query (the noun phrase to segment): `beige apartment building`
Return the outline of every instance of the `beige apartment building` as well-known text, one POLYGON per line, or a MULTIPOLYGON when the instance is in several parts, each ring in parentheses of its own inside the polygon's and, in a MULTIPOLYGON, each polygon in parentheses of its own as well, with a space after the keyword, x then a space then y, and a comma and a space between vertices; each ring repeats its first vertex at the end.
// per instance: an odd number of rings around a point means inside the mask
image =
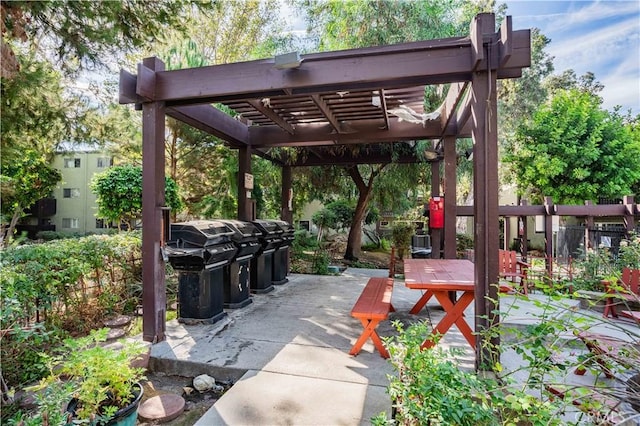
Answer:
POLYGON ((94 175, 104 171, 113 164, 113 157, 103 152, 93 151, 70 151, 57 153, 53 161, 53 167, 60 171, 63 178, 53 192, 53 196, 56 200, 56 213, 51 219, 51 224, 55 225, 55 231, 62 232, 77 233, 81 234, 102 232, 108 228, 108 224, 101 219, 96 218, 97 207, 96 196, 90 189, 90 183, 94 175))

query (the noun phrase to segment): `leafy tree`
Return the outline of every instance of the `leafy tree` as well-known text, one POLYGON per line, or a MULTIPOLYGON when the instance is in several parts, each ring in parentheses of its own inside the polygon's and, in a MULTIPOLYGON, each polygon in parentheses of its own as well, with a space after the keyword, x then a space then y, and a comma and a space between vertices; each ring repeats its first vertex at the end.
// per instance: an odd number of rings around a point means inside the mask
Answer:
MULTIPOLYGON (((142 208, 142 168, 134 165, 122 165, 113 167, 99 174, 95 175, 91 183, 91 188, 97 195, 98 210, 97 217, 106 219, 110 221, 115 221, 119 224, 126 222, 132 230, 133 220, 141 218, 142 208)), ((178 194, 178 187, 171 178, 165 177, 165 202, 174 212, 183 209, 183 204, 178 194)))
POLYGON ((47 159, 34 150, 26 150, 20 157, 16 157, 11 163, 3 164, 0 176, 0 184, 2 203, 2 218, 0 222, 3 231, 0 235, 0 245, 3 245, 11 240, 18 220, 23 216, 24 210, 40 199, 48 196, 61 178, 61 173, 49 166, 47 159), (6 225, 6 234, 4 231, 6 225))
POLYGON ((91 1, 54 0, 50 1, 2 1, 3 37, 3 44, 13 41, 28 42, 42 53, 42 59, 54 56, 64 70, 75 71, 83 67, 98 65, 125 52, 148 45, 153 40, 162 39, 167 33, 168 28, 183 29, 186 12, 196 9, 202 11, 214 7, 217 3, 209 2, 183 0, 177 1, 165 0, 150 2, 142 2, 134 0, 106 1, 95 2, 91 1))
MULTIPOLYGON (((474 3, 455 0, 447 2, 420 0, 409 2, 356 0, 348 2, 337 2, 322 0, 301 0, 293 3, 306 12, 309 33, 318 39, 319 50, 333 50, 412 41, 454 36, 467 35, 471 18, 480 11, 494 11, 495 1, 474 3)), ((315 189, 311 193, 332 188, 342 194, 349 194, 355 189, 357 196, 356 208, 351 225, 345 255, 345 259, 356 259, 360 249, 362 223, 371 200, 406 199, 407 188, 416 188, 416 182, 425 182, 429 172, 425 164, 413 166, 362 166, 342 168, 342 173, 350 178, 351 182, 337 181, 343 184, 338 189, 336 184, 328 182, 339 173, 306 172, 314 181, 315 189), (389 188, 399 189, 394 194, 389 188)), ((436 95, 437 91, 431 88, 425 92, 425 108, 433 108, 443 100, 436 95)), ((390 149, 395 150, 394 146, 390 143, 390 149)))
MULTIPOLYGON (((499 131, 498 138, 500 157, 501 161, 508 163, 508 155, 518 149, 515 136, 517 127, 530 118, 539 107, 544 103, 548 96, 548 89, 545 82, 554 70, 553 59, 545 50, 551 40, 541 33, 538 28, 533 28, 531 32, 531 66, 522 70, 522 77, 515 79, 498 80, 497 100, 498 104, 498 121, 499 131)), ((516 181, 518 169, 507 166, 499 168, 499 178, 502 183, 516 181)), ((469 191, 468 195, 472 195, 471 190, 472 182, 469 178, 469 191)))
MULTIPOLYGON (((274 37, 281 25, 276 1, 251 1, 242 2, 217 2, 212 10, 203 11, 196 9, 185 12, 185 19, 180 30, 167 31, 167 37, 152 44, 135 58, 156 54, 164 61, 167 69, 179 69, 253 59, 257 55, 273 55, 275 49, 285 48, 286 38, 274 37)), ((235 217, 237 213, 237 154, 214 137, 174 119, 168 118, 166 123, 167 133, 165 141, 166 172, 178 185, 187 206, 186 214, 194 216, 215 217, 235 217)), ((279 174, 277 167, 261 159, 254 159, 253 166, 255 178, 253 196, 256 200, 257 215, 274 217, 280 209, 279 174)), ((112 146, 121 150, 124 145, 128 147, 125 153, 133 158, 140 158, 140 140, 136 138, 127 143, 112 146)), ((220 109, 225 110, 223 106, 217 105, 220 109)))
POLYGON ((544 87, 548 91, 550 95, 554 95, 558 90, 566 90, 574 88, 596 95, 601 92, 604 87, 605 86, 596 80, 595 76, 592 72, 588 72, 578 78, 573 69, 568 69, 561 74, 548 76, 543 83, 544 87))
POLYGON ((319 40, 319 49, 324 50, 335 50, 358 47, 364 47, 446 37, 467 34, 470 19, 480 11, 493 11, 496 1, 468 2, 454 0, 445 2, 431 0, 399 1, 383 0, 374 2, 366 0, 354 0, 347 2, 339 2, 323 0, 301 0, 295 3, 305 10, 308 20, 308 31, 319 40))
POLYGON ((331 209, 324 208, 319 210, 313 214, 312 219, 314 223, 318 226, 317 240, 318 242, 322 240, 323 232, 326 227, 330 229, 335 228, 336 218, 335 214, 331 209))
POLYGON ((32 55, 20 55, 16 58, 20 67, 20 72, 15 74, 13 78, 2 78, 1 83, 2 113, 0 117, 0 125, 2 129, 1 145, 3 166, 21 157, 26 149, 34 149, 44 155, 51 155, 57 145, 71 130, 70 116, 67 109, 74 104, 73 100, 66 99, 62 92, 60 74, 51 67, 48 63, 36 61, 32 55))
POLYGON ((600 196, 613 198, 632 193, 630 189, 640 181, 640 162, 628 160, 640 157, 640 134, 637 126, 625 124, 622 116, 616 112, 611 113, 602 109, 599 96, 576 88, 568 90, 558 90, 550 102, 539 109, 530 121, 521 125, 516 134, 517 150, 507 158, 517 177, 520 194, 528 191, 534 201, 541 201, 542 196, 552 196, 557 203, 581 203, 585 200, 594 200, 600 196))

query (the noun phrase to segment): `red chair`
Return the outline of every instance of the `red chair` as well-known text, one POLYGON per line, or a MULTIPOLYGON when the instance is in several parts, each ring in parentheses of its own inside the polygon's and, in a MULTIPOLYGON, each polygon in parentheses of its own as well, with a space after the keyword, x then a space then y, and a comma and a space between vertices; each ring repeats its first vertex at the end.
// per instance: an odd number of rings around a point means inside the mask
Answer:
POLYGON ((604 315, 605 318, 611 316, 617 318, 618 315, 635 320, 636 322, 640 323, 640 311, 627 310, 623 310, 618 313, 616 310, 616 305, 622 303, 628 308, 630 303, 640 303, 640 269, 623 268, 621 278, 614 286, 608 281, 603 281, 607 295, 605 304, 604 315), (616 301, 621 299, 621 302, 616 301))
MULTIPOLYGON (((521 291, 526 295, 528 294, 527 272, 530 265, 522 261, 517 259, 517 254, 515 251, 499 250, 499 275, 501 279, 510 281, 513 284, 521 287, 521 291)), ((513 290, 508 283, 503 283, 500 284, 501 291, 508 291, 513 290)))

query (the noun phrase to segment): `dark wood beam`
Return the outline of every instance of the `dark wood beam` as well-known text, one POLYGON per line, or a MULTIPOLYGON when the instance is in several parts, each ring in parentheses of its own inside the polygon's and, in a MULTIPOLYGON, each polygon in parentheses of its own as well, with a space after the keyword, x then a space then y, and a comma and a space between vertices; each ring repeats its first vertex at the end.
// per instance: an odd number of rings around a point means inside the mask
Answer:
MULTIPOLYGON (((519 206, 513 205, 504 205, 498 207, 498 212, 499 216, 509 217, 514 216, 529 216, 546 215, 544 206, 538 205, 523 205, 519 206)), ((474 215, 473 206, 460 206, 456 206, 456 212, 457 216, 462 216, 471 217, 474 215)))
POLYGON ((473 20, 470 25, 470 34, 469 38, 471 43, 471 66, 472 70, 476 69, 480 63, 484 58, 483 38, 482 26, 482 22, 481 18, 483 14, 475 16, 473 20))
POLYGON ((310 156, 305 159, 299 159, 291 162, 287 162, 288 165, 297 167, 320 166, 338 165, 342 166, 347 165, 370 164, 387 164, 391 163, 406 164, 410 164, 422 162, 427 162, 414 155, 397 155, 394 157, 392 153, 368 153, 354 156, 348 155, 333 156, 329 154, 320 155, 316 152, 314 156, 310 156))
POLYGON ((456 207, 457 192, 456 181, 457 158, 456 151, 456 138, 452 136, 448 136, 442 140, 444 155, 444 179, 443 183, 444 191, 444 236, 444 258, 455 259, 457 254, 456 251, 456 218, 457 214, 456 207))
POLYGON ((439 138, 442 132, 440 120, 428 121, 425 125, 410 123, 405 121, 395 123, 386 130, 380 129, 380 120, 363 120, 349 125, 355 132, 338 134, 331 125, 325 123, 321 124, 315 124, 297 125, 295 134, 291 135, 276 126, 254 126, 249 128, 249 143, 254 147, 283 146, 305 146, 312 142, 322 142, 323 145, 340 144, 388 142, 419 139, 430 139, 439 138))
MULTIPOLYGON (((274 68, 271 60, 265 60, 159 72, 152 76, 145 72, 139 85, 143 88, 155 83, 155 96, 157 100, 196 103, 200 102, 227 101, 233 99, 260 99, 266 96, 286 95, 286 89, 291 93, 316 93, 339 90, 370 89, 375 90, 386 87, 400 87, 470 80, 472 70, 484 64, 472 61, 472 46, 469 38, 455 38, 423 42, 419 42, 365 49, 357 49, 346 53, 334 52, 327 54, 305 55, 299 69, 279 70, 274 68)), ((513 52, 509 60, 504 63, 504 68, 519 68, 530 63, 529 31, 512 31, 513 52)), ((493 65, 499 64, 500 49, 493 49, 491 58, 484 57, 483 63, 490 58, 493 65)))
MULTIPOLYGON (((292 224, 293 222, 293 208, 292 185, 292 169, 289 165, 281 167, 281 206, 280 219, 292 224)), ((287 259, 287 271, 289 266, 289 259, 287 259)))
POLYGON ((253 189, 246 187, 245 175, 252 175, 251 149, 245 146, 240 148, 237 150, 238 160, 237 187, 237 219, 247 221, 253 220, 252 213, 252 205, 249 195, 253 189))
POLYGON ((137 80, 137 76, 125 70, 121 69, 119 75, 119 103, 122 104, 141 103, 144 99, 136 93, 137 80))
POLYGON ((294 134, 295 132, 294 128, 282 117, 275 111, 271 108, 265 105, 261 101, 255 100, 247 100, 248 103, 255 109, 267 117, 283 129, 290 134, 294 134))
POLYGON ((554 214, 561 216, 584 216, 603 217, 608 216, 612 217, 617 216, 622 217, 628 214, 628 207, 624 204, 604 204, 600 205, 553 205, 554 210, 554 214))
MULTIPOLYGON (((142 270, 143 340, 154 343, 165 340, 166 320, 166 295, 165 266, 161 250, 164 243, 162 239, 163 231, 163 208, 165 204, 165 152, 164 148, 165 128, 165 107, 163 102, 145 102, 143 106, 142 123, 142 165, 143 169, 142 188, 142 270)), ((146 58, 143 62, 145 68, 156 70, 164 69, 164 63, 156 58, 146 58)))
POLYGON ((454 125, 456 134, 460 133, 461 129, 465 127, 471 116, 471 112, 472 94, 470 89, 465 94, 456 111, 454 120, 451 122, 455 124, 454 125))
POLYGON ((500 43, 500 67, 507 63, 511 56, 513 51, 512 40, 512 16, 506 16, 502 23, 499 33, 500 43))
POLYGON ((468 87, 469 83, 467 82, 459 82, 451 84, 446 97, 440 108, 441 114, 441 121, 443 132, 446 132, 449 127, 452 123, 457 126, 456 112, 458 109, 459 104, 468 87))
POLYGON ((342 133, 341 127, 338 121, 330 108, 326 102, 322 99, 320 95, 314 93, 311 97, 313 101, 318 107, 322 113, 333 127, 337 133, 342 133))
POLYGON ((388 118, 387 104, 385 94, 385 90, 380 88, 379 92, 380 102, 380 107, 382 110, 384 118, 384 129, 390 129, 389 116, 388 118))
POLYGON ((234 147, 240 147, 248 144, 249 134, 247 125, 210 105, 193 105, 191 106, 176 106, 167 108, 167 115, 192 126, 222 139, 228 142, 234 147))
MULTIPOLYGON (((499 221, 498 210, 498 166, 497 107, 496 90, 497 74, 491 64, 497 64, 497 60, 491 53, 498 50, 483 42, 484 54, 488 62, 484 68, 481 60, 478 66, 478 72, 474 72, 470 90, 472 133, 474 145, 473 162, 474 218, 474 246, 476 290, 475 295, 475 330, 478 334, 476 338, 476 369, 490 371, 499 357, 499 336, 488 337, 483 332, 499 324, 499 301, 497 284, 498 280, 499 221)), ((479 14, 473 22, 483 36, 494 32, 495 18, 494 14, 479 14)), ((458 128, 463 127, 458 123, 458 128)))

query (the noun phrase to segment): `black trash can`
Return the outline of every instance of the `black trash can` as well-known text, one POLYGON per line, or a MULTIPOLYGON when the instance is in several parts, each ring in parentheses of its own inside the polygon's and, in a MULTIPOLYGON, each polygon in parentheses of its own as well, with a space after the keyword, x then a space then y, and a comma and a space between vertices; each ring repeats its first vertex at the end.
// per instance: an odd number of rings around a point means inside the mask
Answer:
POLYGON ((423 258, 430 258, 432 250, 430 236, 426 234, 416 234, 412 236, 411 249, 411 254, 412 258, 420 259, 423 258))
POLYGON ((268 293, 274 289, 273 282, 273 256, 275 251, 282 243, 282 237, 283 230, 276 222, 265 220, 256 220, 252 222, 263 234, 258 238, 262 248, 257 252, 255 257, 251 260, 250 277, 250 287, 252 291, 258 294, 268 293))
POLYGON ((171 265, 178 273, 178 321, 185 323, 213 323, 224 317, 223 305, 224 301, 224 267, 230 263, 238 249, 230 239, 235 232, 225 224, 218 221, 201 220, 171 224, 171 235, 166 247, 166 251, 171 265))
POLYGON ((251 303, 250 294, 250 269, 251 261, 255 255, 262 247, 258 239, 262 234, 260 230, 252 223, 238 220, 222 219, 220 221, 230 227, 235 233, 230 237, 238 249, 230 264, 224 267, 224 307, 230 309, 236 309, 244 307, 251 303))
POLYGON ((273 220, 283 231, 281 235, 282 240, 273 255, 273 284, 278 285, 284 284, 288 281, 287 277, 289 270, 289 248, 294 239, 294 227, 290 224, 284 221, 278 220, 273 220))

